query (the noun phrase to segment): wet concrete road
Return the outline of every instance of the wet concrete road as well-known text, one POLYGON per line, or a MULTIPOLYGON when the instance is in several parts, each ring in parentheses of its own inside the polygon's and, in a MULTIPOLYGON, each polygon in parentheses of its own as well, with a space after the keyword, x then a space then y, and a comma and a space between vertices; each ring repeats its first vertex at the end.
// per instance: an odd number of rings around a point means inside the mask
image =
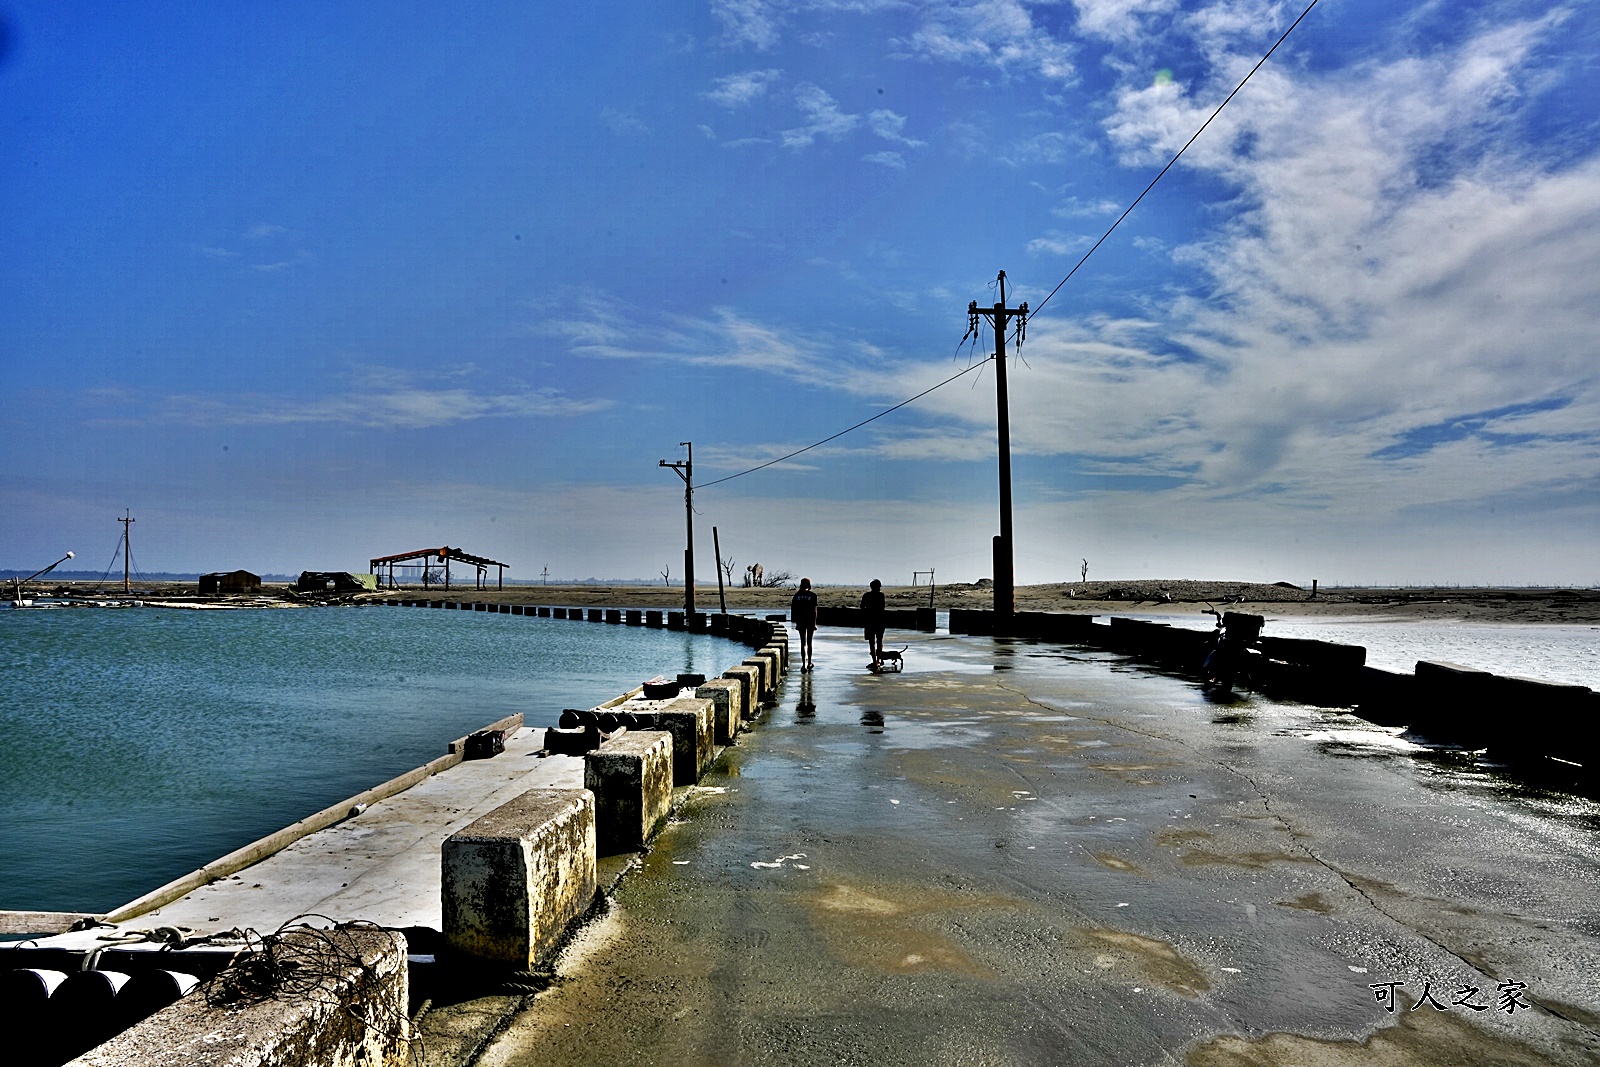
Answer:
POLYGON ((1213 704, 1187 681, 1124 667, 1116 657, 1004 639, 917 637, 902 675, 867 675, 863 643, 834 630, 820 635, 816 673, 790 675, 780 705, 737 746, 617 892, 610 912, 577 937, 560 968, 567 979, 529 1003, 480 1057, 481 1064, 1600 1064, 1600 806, 1520 787, 1341 713, 1250 698, 1213 704), (1397 982, 1392 1014, 1373 987, 1397 982))

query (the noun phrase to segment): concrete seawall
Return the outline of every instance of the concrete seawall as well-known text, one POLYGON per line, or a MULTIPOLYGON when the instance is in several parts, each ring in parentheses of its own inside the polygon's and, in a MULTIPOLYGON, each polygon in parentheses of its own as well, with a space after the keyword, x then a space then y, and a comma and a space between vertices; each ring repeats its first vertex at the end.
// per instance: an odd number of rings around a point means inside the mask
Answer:
MULTIPOLYGON (((1419 661, 1411 674, 1367 667, 1365 647, 1331 642, 1262 636, 1249 658, 1247 686, 1268 696, 1328 707, 1348 707, 1364 719, 1387 726, 1401 726, 1431 742, 1487 750, 1491 758, 1532 770, 1575 776, 1585 789, 1600 788, 1600 746, 1593 727, 1600 724, 1600 695, 1585 687, 1498 675, 1457 664, 1419 661)), ((1004 624, 990 611, 951 610, 950 633, 1026 637, 1115 652, 1178 673, 1199 676, 1210 647, 1211 631, 1189 629, 1151 620, 1115 617, 1101 624, 1090 614, 1019 612, 1004 624)))
MULTIPOLYGON (((519 713, 450 743, 445 756, 267 836, 105 915, 0 912, 0 932, 43 936, 0 946, 0 1016, 10 1022, 0 1050, 39 1067, 69 1062, 124 1067, 181 1067, 227 1061, 243 1065, 401 1064, 415 1061, 413 1018, 422 1014, 430 988, 484 987, 547 965, 572 928, 590 914, 666 821, 668 811, 774 697, 788 660, 788 636, 781 626, 746 616, 675 615, 680 629, 717 634, 751 648, 760 667, 736 666, 716 680, 683 673, 671 700, 644 700, 644 685, 589 709, 592 725, 572 755, 552 754, 545 731, 526 728, 519 713), (55 1026, 52 996, 61 988, 74 997, 75 1026, 55 1026), (159 981, 174 990, 166 1000, 118 995, 159 981), (264 962, 302 956, 294 976, 261 969, 264 962)), ((659 626, 640 612, 413 600, 390 605, 659 626)), ((427 1041, 452 1040, 473 1021, 455 1019, 427 1041)))

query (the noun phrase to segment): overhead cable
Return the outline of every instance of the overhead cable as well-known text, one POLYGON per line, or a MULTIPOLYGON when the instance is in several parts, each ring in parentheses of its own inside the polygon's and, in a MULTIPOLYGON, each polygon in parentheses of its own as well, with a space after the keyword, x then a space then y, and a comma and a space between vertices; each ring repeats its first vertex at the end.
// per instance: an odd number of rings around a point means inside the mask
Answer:
POLYGON ((782 456, 737 473, 699 485, 697 489, 705 489, 755 472, 785 461, 836 439, 899 409, 960 378, 973 370, 984 366, 994 356, 990 355, 981 361, 971 364, 966 368, 913 396, 830 436, 782 456))
POLYGON ((1267 61, 1317 4, 1320 0, 1311 0, 1311 2, 1229 94, 1128 207, 1081 258, 1051 292, 1032 309, 1035 315, 1055 295, 1145 197, 1228 104, 1243 88, 1253 76, 1267 61))

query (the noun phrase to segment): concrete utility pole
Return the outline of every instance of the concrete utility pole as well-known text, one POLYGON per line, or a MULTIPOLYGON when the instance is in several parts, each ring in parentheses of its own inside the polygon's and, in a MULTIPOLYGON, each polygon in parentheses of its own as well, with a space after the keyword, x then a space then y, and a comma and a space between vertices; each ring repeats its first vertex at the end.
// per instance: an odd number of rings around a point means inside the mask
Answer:
POLYGON ((692 619, 695 612, 694 583, 692 452, 692 442, 680 442, 680 446, 688 449, 686 461, 669 462, 664 460, 658 462, 660 467, 673 469, 685 483, 686 524, 685 577, 685 602, 686 622, 692 619))
POLYGON ((125 517, 117 520, 124 525, 124 542, 123 551, 124 565, 124 590, 125 594, 130 592, 130 538, 129 533, 132 523, 136 521, 132 518, 130 509, 125 509, 125 517))
POLYGON ((981 317, 990 320, 994 327, 997 400, 1000 532, 993 540, 993 609, 997 616, 1010 617, 1015 611, 1014 577, 1014 545, 1013 538, 1008 389, 1006 375, 1006 334, 1012 320, 1016 319, 1019 351, 1024 335, 1028 306, 1026 301, 1016 308, 1008 308, 1005 303, 1006 275, 1002 269, 998 275, 1000 300, 990 309, 980 308, 975 300, 969 304, 969 325, 975 333, 981 317))

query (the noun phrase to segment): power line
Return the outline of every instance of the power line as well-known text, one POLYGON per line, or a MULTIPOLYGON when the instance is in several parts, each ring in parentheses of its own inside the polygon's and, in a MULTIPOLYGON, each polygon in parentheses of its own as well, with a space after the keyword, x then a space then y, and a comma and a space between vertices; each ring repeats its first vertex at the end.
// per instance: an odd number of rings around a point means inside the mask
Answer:
POLYGON ((705 489, 758 471, 785 461, 841 437, 905 406, 954 381, 975 369, 981 368, 991 359, 991 355, 909 398, 830 436, 787 454, 743 471, 712 481, 703 483, 697 488, 705 489))
POLYGON ((1253 76, 1267 61, 1317 4, 1320 0, 1312 0, 1305 9, 1239 83, 1137 197, 1074 266, 1056 287, 1033 308, 1034 315, 1056 294, 1087 260, 1109 237, 1171 168, 1253 76))
MULTIPOLYGON (((1320 0, 1312 0, 1303 11, 1162 169, 1048 295, 1033 308, 1031 314, 1036 315, 1071 278, 1129 215, 1254 75, 1270 58, 1317 4, 1320 0)), ((981 368, 995 356, 991 354, 978 362, 970 364, 963 370, 917 394, 837 433, 780 457, 728 476, 701 484, 698 488, 705 489, 756 472, 786 461, 856 430, 919 399, 976 369, 981 368)), ((965 335, 955 351, 958 356, 967 339, 965 335)))

